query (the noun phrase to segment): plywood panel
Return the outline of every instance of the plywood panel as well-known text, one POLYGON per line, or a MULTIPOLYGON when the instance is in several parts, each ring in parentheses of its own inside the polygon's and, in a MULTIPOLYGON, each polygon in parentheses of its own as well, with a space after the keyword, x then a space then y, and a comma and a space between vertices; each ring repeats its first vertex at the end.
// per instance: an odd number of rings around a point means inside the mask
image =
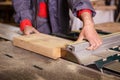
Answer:
POLYGON ((15 37, 13 41, 13 44, 16 46, 29 50, 43 55, 51 58, 56 59, 62 56, 61 51, 62 48, 65 48, 66 45, 70 43, 72 43, 72 41, 56 37, 40 33, 41 34, 36 34, 26 35, 18 37, 15 37))

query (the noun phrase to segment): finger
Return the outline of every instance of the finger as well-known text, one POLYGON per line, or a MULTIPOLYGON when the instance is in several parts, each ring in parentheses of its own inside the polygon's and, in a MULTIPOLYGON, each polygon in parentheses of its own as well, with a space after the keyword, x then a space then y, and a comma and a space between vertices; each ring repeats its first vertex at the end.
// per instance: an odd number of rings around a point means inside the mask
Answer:
POLYGON ((84 36, 80 35, 78 39, 77 38, 77 42, 79 42, 83 40, 84 38, 84 36))
POLYGON ((38 30, 34 29, 34 31, 33 29, 34 33, 39 34, 40 32, 38 30))
POLYGON ((30 35, 30 32, 26 31, 28 32, 24 32, 25 35, 30 35))
POLYGON ((96 47, 95 45, 94 50, 100 47, 102 43, 102 41, 97 41, 96 43, 96 47))
POLYGON ((73 43, 71 44, 76 44, 82 42, 80 41, 76 40, 78 41, 76 41, 73 43))
POLYGON ((32 34, 38 34, 39 32, 35 29, 33 29, 27 33, 29 34, 27 35, 32 34))
POLYGON ((97 44, 96 42, 95 46, 93 46, 92 50, 94 50, 98 48, 99 46, 98 42, 97 44))
POLYGON ((83 39, 84 38, 80 37, 77 39, 78 40, 73 43, 74 44, 80 43, 83 39))
POLYGON ((89 41, 90 46, 86 49, 90 50, 94 50, 96 46, 96 42, 92 40, 89 41))
POLYGON ((93 49, 97 46, 94 44, 92 44, 86 49, 91 50, 95 50, 93 49))
POLYGON ((89 43, 91 44, 90 47, 87 48, 90 50, 94 50, 98 48, 99 48, 102 43, 102 41, 100 40, 96 40, 89 43))

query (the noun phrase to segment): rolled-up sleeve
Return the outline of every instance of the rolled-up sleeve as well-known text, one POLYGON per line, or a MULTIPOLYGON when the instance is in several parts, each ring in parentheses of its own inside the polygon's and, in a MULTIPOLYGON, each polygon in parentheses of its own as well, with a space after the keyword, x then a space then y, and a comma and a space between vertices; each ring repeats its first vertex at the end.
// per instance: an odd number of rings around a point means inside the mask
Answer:
POLYGON ((96 13, 92 5, 91 4, 90 0, 68 0, 69 6, 75 16, 77 16, 77 12, 81 10, 87 9, 91 10, 92 14, 92 16, 95 16, 96 13))
POLYGON ((21 23, 19 22, 25 19, 33 20, 32 19, 32 15, 31 4, 31 0, 12 0, 12 2, 15 12, 16 12, 14 16, 16 22, 19 23, 21 23))

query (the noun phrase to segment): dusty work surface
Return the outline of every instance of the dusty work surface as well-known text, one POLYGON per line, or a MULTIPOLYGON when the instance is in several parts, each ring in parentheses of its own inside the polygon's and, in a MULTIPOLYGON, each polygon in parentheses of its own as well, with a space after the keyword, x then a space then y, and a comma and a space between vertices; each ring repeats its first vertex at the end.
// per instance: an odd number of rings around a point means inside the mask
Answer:
POLYGON ((21 33, 19 28, 14 26, 0 23, 0 37, 4 38, 8 40, 13 40, 13 37, 20 36, 21 33))
POLYGON ((109 76, 105 74, 104 75, 104 76, 100 73, 82 66, 76 64, 62 59, 54 60, 50 59, 40 55, 36 54, 33 53, 19 48, 15 47, 10 43, 12 42, 7 41, 3 41, 1 42, 0 43, 0 80, 120 80, 120 78, 115 77, 113 76, 109 76))
POLYGON ((112 33, 116 32, 120 32, 120 23, 108 22, 109 23, 105 23, 97 24, 96 23, 95 28, 106 32, 111 32, 112 33))

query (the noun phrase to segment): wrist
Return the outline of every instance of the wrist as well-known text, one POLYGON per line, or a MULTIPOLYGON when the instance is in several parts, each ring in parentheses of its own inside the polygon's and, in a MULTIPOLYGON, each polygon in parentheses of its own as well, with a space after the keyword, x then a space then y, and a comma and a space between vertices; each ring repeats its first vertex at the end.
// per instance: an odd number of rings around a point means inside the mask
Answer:
POLYGON ((92 15, 92 11, 89 9, 85 9, 81 10, 77 12, 77 16, 80 17, 82 13, 86 12, 92 15))
POLYGON ((83 22, 83 26, 94 26, 94 22, 92 17, 91 14, 90 14, 86 12, 85 12, 81 14, 81 17, 80 17, 83 22))
POLYGON ((87 22, 83 22, 83 26, 89 26, 94 27, 94 22, 90 21, 85 21, 87 22))
POLYGON ((29 19, 25 19, 20 22, 20 27, 21 31, 24 31, 25 27, 31 27, 32 25, 31 21, 29 19))

